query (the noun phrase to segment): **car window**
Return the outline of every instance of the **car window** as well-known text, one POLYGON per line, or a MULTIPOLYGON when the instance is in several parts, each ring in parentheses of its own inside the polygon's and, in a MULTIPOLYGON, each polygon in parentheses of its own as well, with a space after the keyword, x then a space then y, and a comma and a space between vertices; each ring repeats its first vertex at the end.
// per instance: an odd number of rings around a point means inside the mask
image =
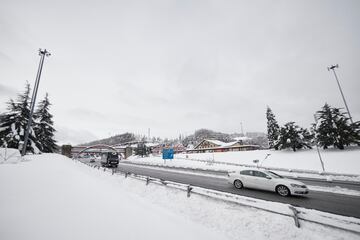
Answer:
POLYGON ((284 178, 282 176, 270 171, 267 171, 267 172, 271 177, 278 178, 284 178))
POLYGON ((244 170, 239 172, 241 173, 239 174, 243 175, 247 175, 252 176, 253 175, 253 171, 251 170, 244 170))
POLYGON ((265 178, 268 176, 264 173, 259 171, 253 171, 254 175, 254 176, 259 177, 265 178))

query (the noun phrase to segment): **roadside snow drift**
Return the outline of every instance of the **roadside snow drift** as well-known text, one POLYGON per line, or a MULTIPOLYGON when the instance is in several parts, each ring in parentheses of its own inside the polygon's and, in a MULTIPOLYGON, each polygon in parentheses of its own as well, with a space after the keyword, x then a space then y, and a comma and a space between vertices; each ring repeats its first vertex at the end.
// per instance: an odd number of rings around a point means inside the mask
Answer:
POLYGON ((141 198, 118 188, 116 181, 103 173, 91 174, 88 169, 60 155, 42 154, 43 155, 30 157, 33 161, 0 166, 0 239, 49 240, 82 239, 86 240, 95 239, 199 239, 223 239, 223 237, 204 227, 174 214, 146 201, 146 198, 141 198))
MULTIPOLYGON (((321 164, 316 149, 311 149, 309 150, 299 150, 295 152, 288 150, 283 150, 279 151, 273 150, 260 150, 248 151, 232 152, 185 154, 177 154, 175 157, 206 160, 213 160, 222 162, 233 163, 248 164, 252 165, 254 160, 259 160, 259 164, 265 167, 275 167, 291 169, 297 169, 312 170, 320 172, 322 171, 321 164)), ((352 147, 345 150, 331 149, 323 150, 322 148, 320 151, 326 172, 342 173, 347 174, 356 174, 360 175, 360 147, 352 147)))

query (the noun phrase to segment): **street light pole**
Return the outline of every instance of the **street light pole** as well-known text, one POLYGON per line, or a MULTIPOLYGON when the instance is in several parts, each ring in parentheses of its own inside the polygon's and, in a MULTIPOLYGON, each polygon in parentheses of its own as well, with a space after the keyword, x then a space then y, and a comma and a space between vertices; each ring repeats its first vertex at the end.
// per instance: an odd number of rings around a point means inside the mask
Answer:
MULTIPOLYGON (((316 147, 318 155, 322 168, 323 172, 325 172, 324 161, 323 163, 322 157, 320 153, 319 147, 318 146, 318 142, 316 137, 315 135, 315 139, 316 147)), ((315 131, 317 130, 318 120, 317 116, 315 115, 317 114, 314 114, 315 124, 315 131)))
POLYGON ((26 149, 29 136, 30 128, 31 128, 32 120, 34 109, 37 93, 41 75, 43 65, 45 56, 49 56, 51 55, 45 48, 44 50, 40 49, 39 50, 39 55, 41 56, 39 65, 37 75, 33 92, 31 102, 31 106, 29 119, 27 124, 23 146, 21 155, 24 156, 26 153, 26 149))
POLYGON ((338 86, 343 100, 349 116, 351 123, 353 124, 352 116, 351 115, 346 101, 340 84, 336 73, 335 70, 335 68, 337 68, 340 66, 337 64, 335 65, 333 65, 327 68, 329 72, 331 70, 332 70, 334 74, 338 86))

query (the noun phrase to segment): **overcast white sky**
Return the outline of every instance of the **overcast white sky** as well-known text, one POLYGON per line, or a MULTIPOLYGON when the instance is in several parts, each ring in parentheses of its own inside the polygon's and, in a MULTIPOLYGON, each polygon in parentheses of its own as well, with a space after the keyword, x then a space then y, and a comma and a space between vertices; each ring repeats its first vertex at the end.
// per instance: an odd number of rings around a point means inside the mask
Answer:
POLYGON ((128 131, 140 134, 147 134, 147 129, 151 127, 151 136, 176 137, 181 133, 190 135, 195 129, 206 128, 226 132, 240 132, 240 121, 246 131, 266 131, 265 109, 268 104, 273 110, 280 124, 293 120, 303 127, 308 127, 313 121, 313 113, 326 103, 338 107, 344 106, 333 75, 325 68, 331 64, 339 63, 338 74, 354 119, 360 121, 360 1, 211 1, 191 0, 95 1, 1 0, 0 5, 0 112, 5 111, 7 99, 15 97, 17 92, 23 91, 26 80, 34 85, 39 59, 37 48, 47 48, 52 54, 45 62, 39 90, 38 101, 48 92, 60 143, 80 143, 128 131))

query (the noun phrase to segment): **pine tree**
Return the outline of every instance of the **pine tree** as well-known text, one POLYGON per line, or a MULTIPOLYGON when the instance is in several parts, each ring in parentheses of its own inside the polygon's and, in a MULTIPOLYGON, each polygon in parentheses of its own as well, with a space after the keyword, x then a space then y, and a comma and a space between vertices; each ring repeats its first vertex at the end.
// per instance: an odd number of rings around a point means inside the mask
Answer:
POLYGON ((54 134, 55 130, 53 126, 52 114, 49 113, 49 108, 51 104, 48 98, 47 92, 45 98, 41 101, 39 103, 36 111, 34 114, 35 121, 36 125, 34 126, 34 130, 37 137, 38 143, 37 147, 43 152, 47 153, 51 153, 55 151, 57 147, 56 145, 56 141, 54 139, 54 134))
POLYGON ((271 107, 267 107, 266 115, 267 121, 267 129, 269 146, 270 148, 274 148, 277 149, 275 146, 275 141, 278 139, 279 133, 280 128, 275 118, 275 116, 270 108, 271 107))
MULTIPOLYGON (((19 94, 16 101, 10 99, 7 108, 8 112, 3 114, 1 118, 0 127, 0 144, 5 145, 10 148, 16 148, 20 150, 24 141, 25 133, 29 119, 30 115, 29 102, 30 86, 27 82, 25 90, 23 94, 19 94)), ((26 150, 34 153, 38 152, 36 145, 36 136, 34 132, 32 126, 29 131, 29 140, 27 144, 26 150)))
POLYGON ((313 136, 307 129, 304 129, 298 126, 293 122, 288 122, 282 127, 281 127, 278 139, 274 142, 274 145, 275 149, 284 149, 291 148, 294 152, 298 149, 307 148, 311 149, 313 147, 311 147, 313 136))
POLYGON ((316 139, 319 145, 326 149, 331 146, 333 146, 339 149, 344 149, 344 147, 353 144, 360 144, 360 122, 355 122, 354 124, 350 124, 349 119, 344 112, 341 111, 340 108, 336 108, 332 107, 326 103, 321 110, 316 113, 318 120, 317 125, 314 125, 316 135, 316 139))

